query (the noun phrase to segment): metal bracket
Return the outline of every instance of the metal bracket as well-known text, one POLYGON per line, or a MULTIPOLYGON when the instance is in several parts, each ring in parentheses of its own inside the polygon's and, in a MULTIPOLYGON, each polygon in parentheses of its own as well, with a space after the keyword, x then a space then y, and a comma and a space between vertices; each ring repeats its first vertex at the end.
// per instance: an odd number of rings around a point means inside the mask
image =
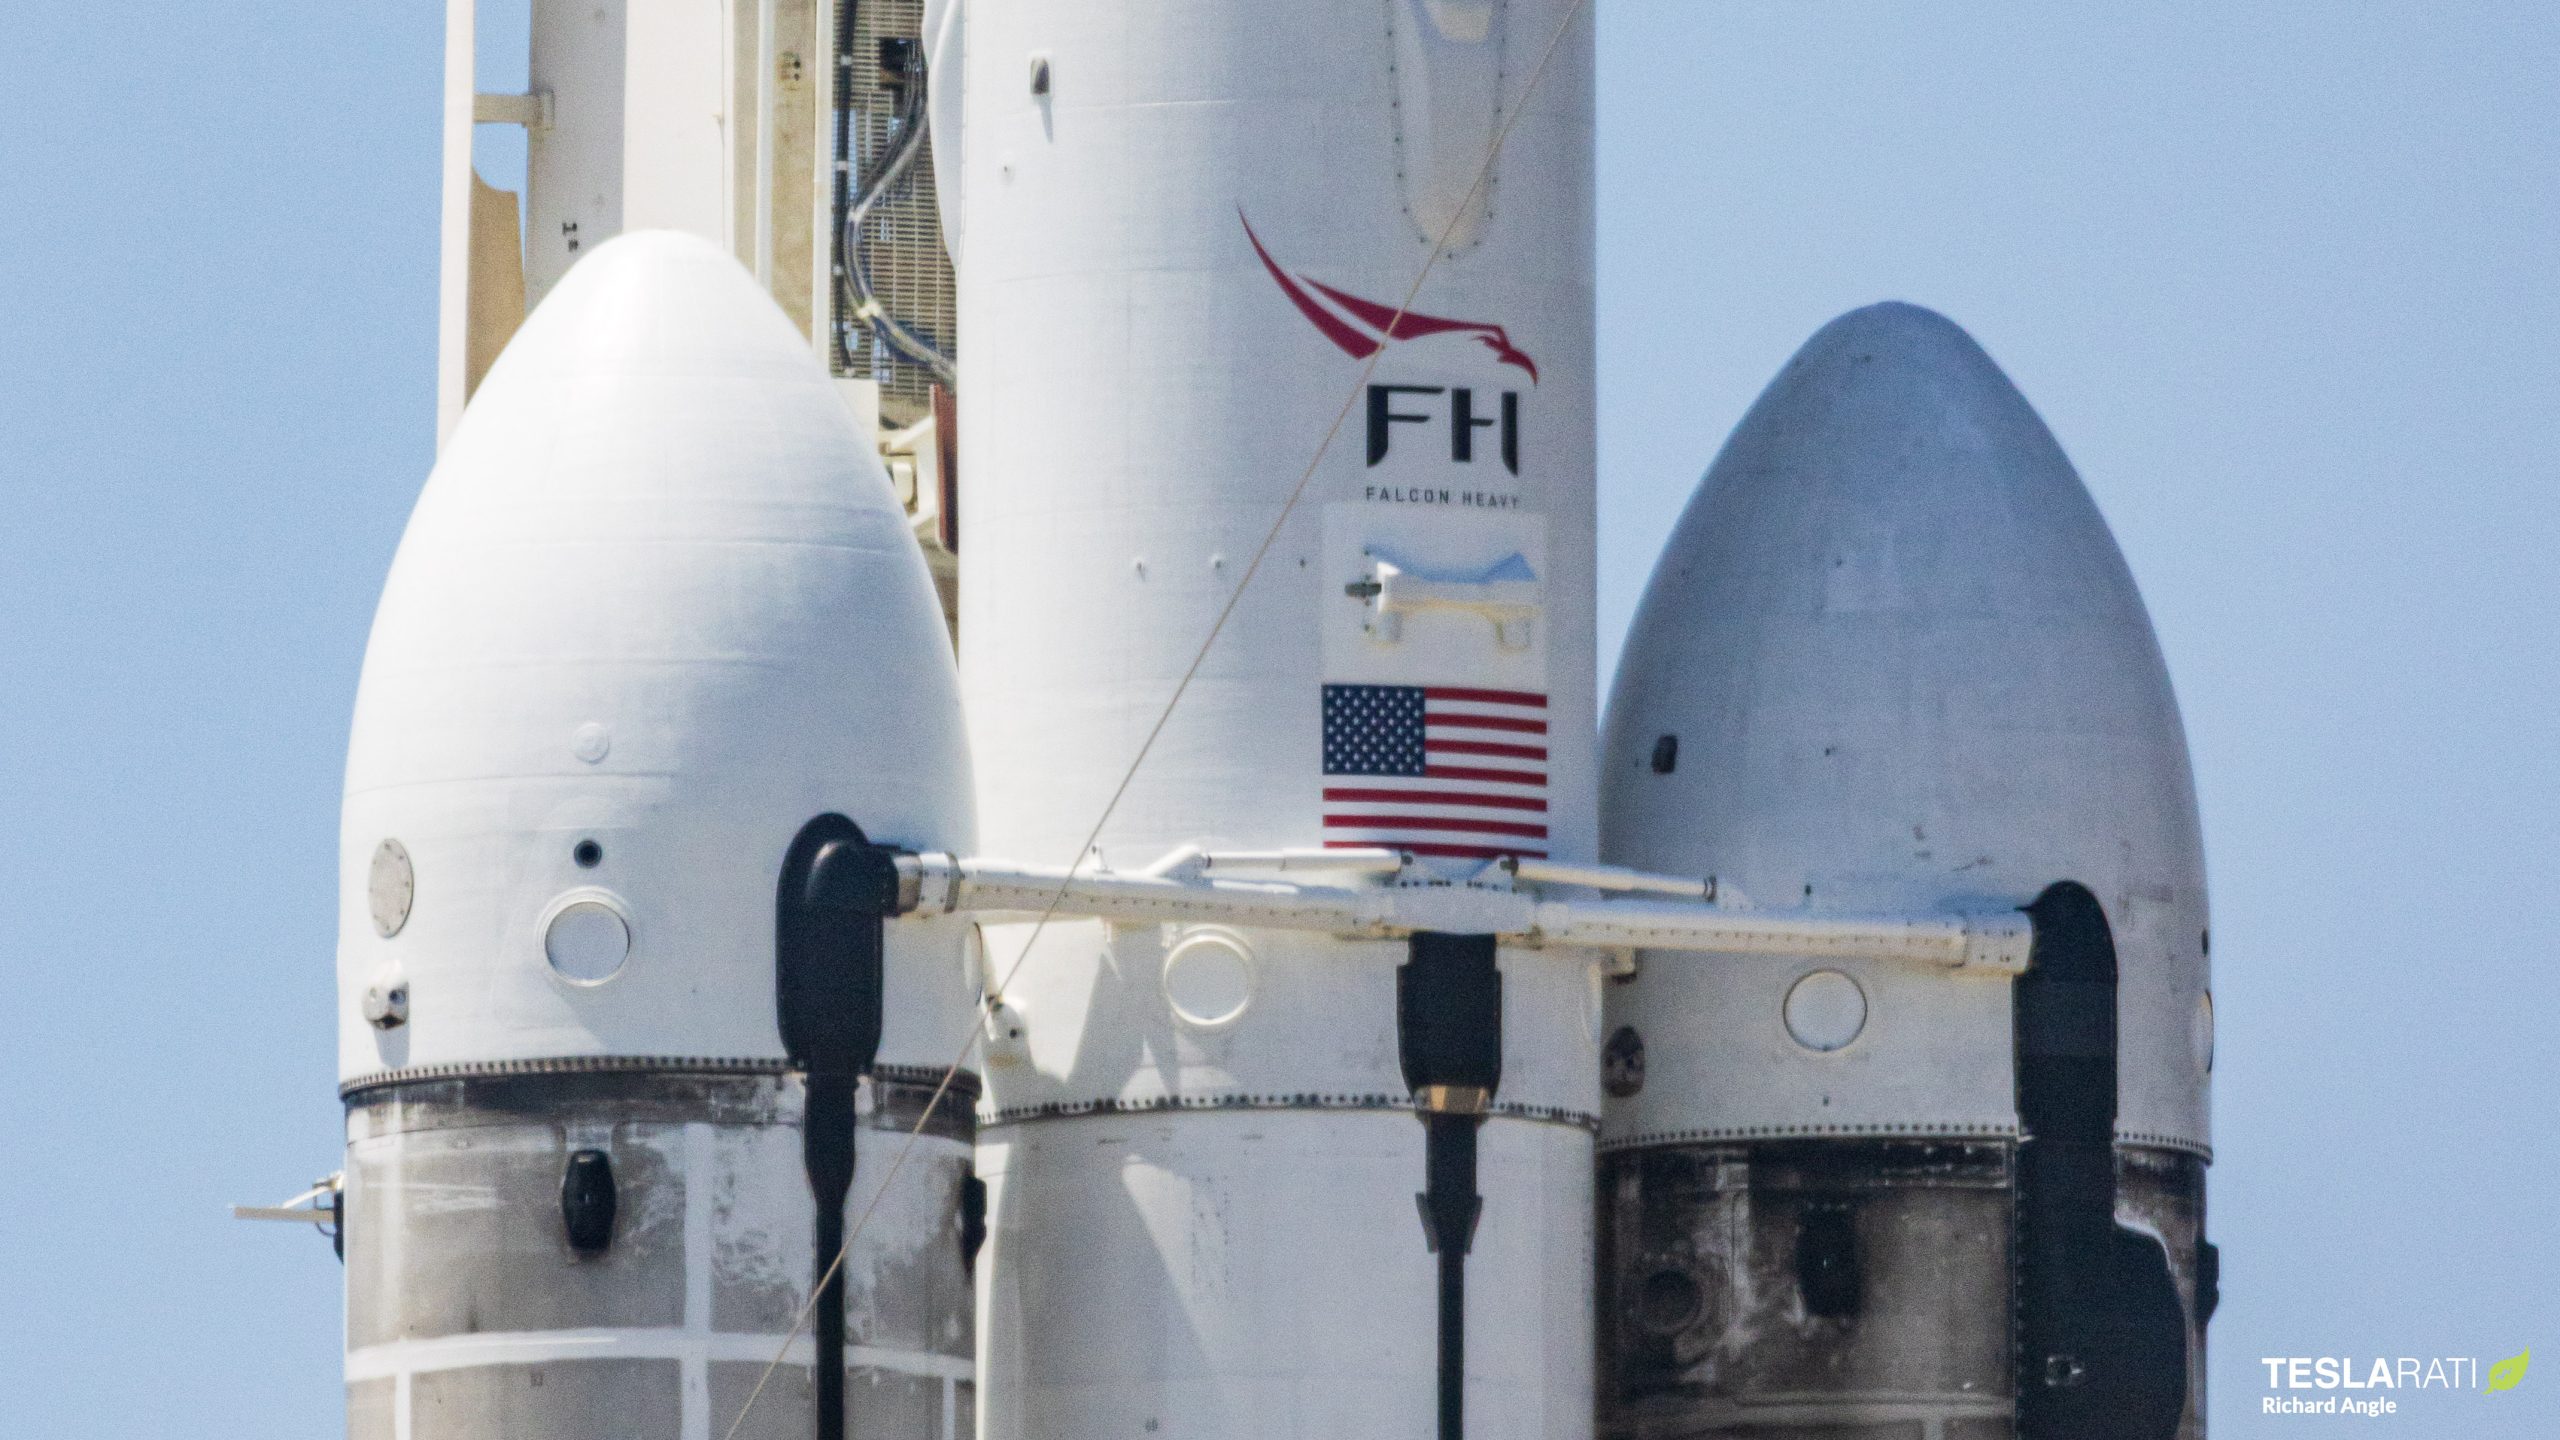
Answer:
POLYGON ((1366 627, 1373 640, 1384 645, 1401 641, 1403 616, 1428 610, 1441 610, 1475 614, 1492 625, 1498 649, 1508 652, 1524 650, 1531 645, 1533 624, 1542 607, 1542 586, 1534 579, 1451 580, 1426 578, 1406 571, 1391 561, 1375 557, 1369 575, 1346 590, 1366 602, 1374 612, 1366 627))
POLYGON ((474 95, 473 118, 475 123, 517 124, 530 131, 546 131, 554 127, 556 116, 554 94, 548 90, 519 94, 479 93, 474 95))
POLYGON ((1756 910, 1712 903, 1710 880, 1652 876, 1615 867, 1524 862, 1492 866, 1471 882, 1406 883, 1404 857, 1365 852, 1327 878, 1346 883, 1302 884, 1282 878, 1289 870, 1317 867, 1288 851, 1225 857, 1188 847, 1143 870, 1062 869, 940 854, 897 854, 897 913, 1055 914, 1133 923, 1221 923, 1387 940, 1427 932, 1494 935, 1514 945, 1622 952, 1650 950, 1793 958, 1864 959, 1931 966, 1962 974, 2013 976, 2025 970, 2033 927, 2021 912, 1868 915, 1756 910), (1551 899, 1511 888, 1516 880, 1591 888, 1670 891, 1682 899, 1551 899), (1259 868, 1256 878, 1227 878, 1259 868))
POLYGON ((230 1207, 233 1218, 241 1220, 304 1223, 320 1226, 334 1226, 340 1219, 339 1201, 344 1187, 343 1171, 323 1178, 302 1192, 275 1206, 253 1206, 235 1205, 230 1207))
POLYGON ((333 1251, 342 1261, 344 1257, 346 1229, 345 1220, 344 1171, 339 1171, 314 1182, 310 1187, 277 1206, 231 1206, 233 1218, 243 1220, 306 1223, 312 1225, 331 1240, 333 1251))
POLYGON ((1470 1116, 1481 1116, 1489 1113, 1492 1095, 1488 1088, 1481 1086, 1451 1085, 1425 1085, 1414 1090, 1417 1108, 1424 1113, 1470 1116))

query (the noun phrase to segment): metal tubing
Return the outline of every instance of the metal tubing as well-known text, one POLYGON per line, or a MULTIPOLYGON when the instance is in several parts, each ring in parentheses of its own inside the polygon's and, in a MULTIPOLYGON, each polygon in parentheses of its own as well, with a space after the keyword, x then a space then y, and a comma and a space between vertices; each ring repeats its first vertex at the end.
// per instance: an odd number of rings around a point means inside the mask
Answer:
POLYGON ((2032 928, 2023 914, 1876 916, 1728 911, 1709 904, 1640 900, 1548 901, 1503 889, 1445 885, 1345 887, 1058 869, 940 855, 900 855, 897 862, 903 911, 1070 915, 1132 923, 1224 923, 1393 939, 1425 930, 1489 934, 1526 945, 1872 959, 2014 975, 2023 966, 2032 928))

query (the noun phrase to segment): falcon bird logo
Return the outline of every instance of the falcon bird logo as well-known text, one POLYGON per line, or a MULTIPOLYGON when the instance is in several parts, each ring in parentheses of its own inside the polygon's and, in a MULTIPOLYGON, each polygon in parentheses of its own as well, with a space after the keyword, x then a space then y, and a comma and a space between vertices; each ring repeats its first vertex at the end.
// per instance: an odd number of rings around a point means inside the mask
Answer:
POLYGON ((1387 343, 1449 333, 1470 334, 1494 353, 1498 362, 1524 370, 1536 385, 1539 375, 1533 359, 1512 344, 1503 326, 1486 322, 1466 321, 1430 315, 1357 297, 1301 274, 1293 277, 1275 261, 1240 210, 1238 214, 1252 248, 1279 287, 1305 317, 1343 352, 1356 359, 1368 359, 1387 343))

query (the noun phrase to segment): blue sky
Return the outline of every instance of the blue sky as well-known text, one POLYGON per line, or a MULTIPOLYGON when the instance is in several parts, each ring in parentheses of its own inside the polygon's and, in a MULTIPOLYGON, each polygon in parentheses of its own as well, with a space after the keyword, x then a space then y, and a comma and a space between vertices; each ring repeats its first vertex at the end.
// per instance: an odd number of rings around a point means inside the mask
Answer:
MULTIPOLYGON (((2214 894, 2220 1045, 2212 1228, 2227 1257, 2212 1376, 2220 1434, 2275 1434, 2316 1421, 2259 1419, 2263 1354, 2549 1355, 2517 1393, 2414 1398, 2375 1435, 2513 1437, 2560 1432, 2560 1245, 2551 1241, 2559 868, 2560 459, 2560 7, 2531 3, 2149 3, 2096 6, 1599 0, 1602 614, 1609 659, 1669 522, 1724 435, 1787 354, 1832 314, 1883 297, 1932 305, 1971 329, 2045 414, 2112 522, 2154 613, 2195 749, 2214 894)), ((373 599, 430 454, 441 5, 147 4, 24 7, 0 56, 0 982, 1 1428, 46 1436, 314 1435, 337 1429, 338 1267, 309 1235, 230 1222, 227 1203, 275 1200, 336 1165, 331 963, 336 802, 348 711, 373 599)))

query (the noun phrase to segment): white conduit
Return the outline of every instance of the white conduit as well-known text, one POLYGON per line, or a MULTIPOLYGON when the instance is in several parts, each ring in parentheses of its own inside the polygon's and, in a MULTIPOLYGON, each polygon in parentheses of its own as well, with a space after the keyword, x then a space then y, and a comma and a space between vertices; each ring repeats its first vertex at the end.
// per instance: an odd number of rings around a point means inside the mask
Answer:
POLYGON ((1497 935, 1514 943, 1613 950, 1666 950, 1751 955, 1879 960, 2009 974, 2024 972, 2031 935, 2030 921, 2020 912, 1891 916, 1726 910, 1710 903, 1623 899, 1545 900, 1520 891, 1463 885, 1342 886, 1220 879, 1185 865, 1172 873, 1077 872, 993 860, 930 854, 898 857, 903 913, 1033 915, 1047 912, 1128 923, 1221 923, 1390 939, 1421 931, 1497 935))

